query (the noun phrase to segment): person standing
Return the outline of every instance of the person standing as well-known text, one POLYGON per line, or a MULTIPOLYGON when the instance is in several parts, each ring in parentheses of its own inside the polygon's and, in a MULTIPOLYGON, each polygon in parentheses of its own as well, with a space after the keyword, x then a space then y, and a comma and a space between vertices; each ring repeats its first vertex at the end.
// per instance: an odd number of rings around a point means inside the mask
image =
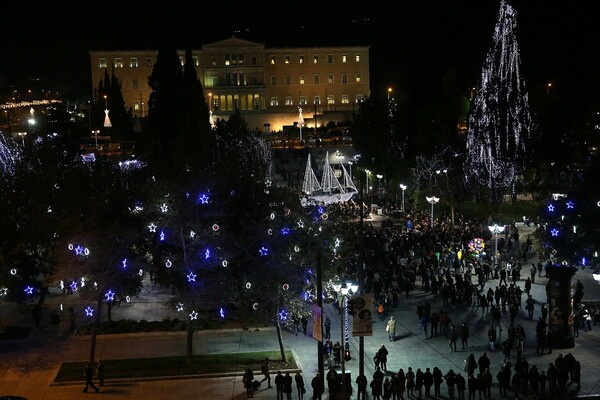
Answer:
POLYGON ((357 388, 357 400, 362 400, 360 399, 366 400, 367 396, 367 380, 366 375, 362 374, 357 376, 356 380, 357 388))
POLYGON ((82 392, 87 393, 88 391, 88 387, 90 387, 96 391, 94 392, 99 392, 99 389, 95 385, 93 382, 93 378, 94 372, 91 362, 87 362, 85 368, 84 372, 85 380, 85 387, 82 392))
POLYGON ((311 383, 312 392, 313 392, 312 400, 321 400, 321 397, 324 391, 324 384, 322 379, 320 375, 321 374, 317 372, 315 376, 312 380, 311 383))
POLYGON ((438 367, 434 367, 432 374, 433 375, 434 393, 434 397, 441 397, 441 385, 444 379, 443 380, 443 375, 441 371, 438 367))
POLYGON ((281 371, 278 371, 276 376, 275 378, 276 392, 277 396, 277 400, 283 400, 284 377, 281 373, 281 371))
POLYGON ((377 353, 377 357, 381 366, 382 371, 387 371, 387 361, 388 351, 383 344, 382 344, 380 348, 377 353))
POLYGON ((105 371, 105 367, 103 362, 99 359, 96 366, 97 374, 99 382, 99 386, 104 386, 105 371))
POLYGON ((303 396, 306 392, 304 381, 303 377, 300 371, 297 371, 294 378, 295 380, 296 385, 298 394, 298 398, 299 400, 303 400, 303 396))
POLYGON ((267 388, 272 388, 271 383, 270 373, 269 360, 268 356, 263 362, 261 366, 261 372, 263 373, 264 377, 261 381, 261 383, 267 380, 268 386, 267 388))
POLYGON ((283 393, 285 393, 286 397, 287 400, 291 400, 292 399, 291 394, 292 396, 292 385, 293 381, 291 376, 289 372, 286 372, 286 375, 284 376, 283 387, 283 393))
POLYGON ((456 352, 456 344, 459 336, 458 331, 454 326, 453 324, 450 324, 449 331, 449 337, 450 341, 449 344, 450 348, 450 352, 456 352))
POLYGON ((462 345, 462 349, 466 349, 464 348, 468 347, 469 329, 466 323, 467 322, 463 322, 459 328, 459 335, 461 339, 462 345))
POLYGON ((388 332, 389 341, 392 342, 395 340, 395 336, 396 322, 394 316, 390 316, 389 320, 386 327, 386 331, 388 332))
POLYGON ((253 398, 253 392, 252 383, 254 379, 253 373, 251 369, 247 368, 243 376, 243 377, 242 381, 246 390, 247 398, 253 398))
POLYGON ((331 321, 329 317, 327 316, 324 324, 325 328, 325 338, 327 339, 331 339, 330 333, 331 327, 331 321))

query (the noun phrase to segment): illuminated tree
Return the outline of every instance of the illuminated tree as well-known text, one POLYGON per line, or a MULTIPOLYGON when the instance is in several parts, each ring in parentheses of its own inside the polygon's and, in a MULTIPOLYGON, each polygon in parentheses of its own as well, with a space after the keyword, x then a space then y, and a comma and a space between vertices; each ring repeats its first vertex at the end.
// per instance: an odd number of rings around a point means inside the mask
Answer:
POLYGON ((497 203, 508 189, 514 194, 514 187, 517 177, 524 171, 527 141, 531 134, 533 125, 529 109, 528 96, 520 68, 520 53, 516 35, 517 17, 515 9, 506 2, 502 0, 491 47, 488 52, 484 63, 468 126, 465 169, 466 182, 475 187, 483 186, 488 188, 493 202, 497 203))

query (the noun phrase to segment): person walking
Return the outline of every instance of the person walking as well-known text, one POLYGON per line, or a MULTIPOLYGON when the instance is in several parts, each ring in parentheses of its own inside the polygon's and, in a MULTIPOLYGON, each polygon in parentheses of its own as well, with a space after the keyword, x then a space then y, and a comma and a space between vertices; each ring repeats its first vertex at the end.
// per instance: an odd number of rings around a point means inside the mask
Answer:
POLYGON ((303 400, 303 396, 306 392, 304 381, 303 377, 300 371, 297 371, 294 378, 296 385, 297 389, 298 397, 299 400, 303 400))
POLYGON ((395 336, 396 322, 394 316, 390 316, 386 327, 386 331, 388 332, 389 341, 392 342, 395 340, 395 336))
POLYGON ((253 398, 253 389, 252 385, 254 378, 253 371, 249 368, 247 368, 243 376, 242 381, 246 390, 247 398, 253 398))
POLYGON ((450 338, 449 344, 450 348, 450 352, 455 352, 457 351, 456 346, 457 341, 459 336, 458 331, 454 326, 453 324, 450 324, 449 331, 449 340, 450 338))
POLYGON ((270 361, 268 357, 267 356, 261 365, 261 373, 263 373, 264 377, 261 381, 261 383, 265 381, 267 381, 268 387, 266 388, 272 388, 271 383, 270 371, 269 362, 270 361))
POLYGON ((97 374, 99 382, 99 386, 104 386, 105 370, 105 366, 103 362, 99 359, 96 366, 97 374))
POLYGON ((85 387, 82 392, 87 393, 88 391, 88 387, 90 387, 95 390, 96 393, 99 392, 98 386, 97 388, 93 382, 93 380, 94 370, 92 364, 88 362, 85 367, 84 373, 85 379, 85 387))

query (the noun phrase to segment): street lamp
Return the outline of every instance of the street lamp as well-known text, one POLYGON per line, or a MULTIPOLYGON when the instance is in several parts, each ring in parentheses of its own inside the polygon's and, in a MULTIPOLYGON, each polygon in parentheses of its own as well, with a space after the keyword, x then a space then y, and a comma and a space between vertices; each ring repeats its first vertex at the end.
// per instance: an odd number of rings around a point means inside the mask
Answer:
POLYGON ((91 130, 93 136, 94 134, 95 140, 95 146, 97 150, 98 148, 98 135, 100 132, 100 130, 91 130))
POLYGON ((353 161, 351 160, 348 161, 349 169, 349 174, 351 180, 352 178, 352 169, 353 161))
POLYGON ((487 227, 493 235, 494 234, 495 238, 494 257, 494 266, 496 270, 498 268, 497 251, 498 238, 498 234, 503 232, 505 230, 505 226, 500 226, 496 224, 487 227))
POLYGON ((342 393, 344 396, 346 392, 345 365, 345 354, 349 346, 348 310, 347 307, 348 297, 358 293, 359 285, 351 282, 343 282, 340 284, 333 284, 332 287, 338 295, 340 310, 340 337, 342 342, 340 358, 341 365, 342 393))
POLYGON ((546 86, 546 94, 549 95, 549 92, 553 85, 550 81, 546 86))
POLYGON ((430 197, 426 197, 426 199, 431 205, 431 227, 433 227, 434 223, 434 205, 439 202, 440 199, 438 197, 432 196, 430 197))
POLYGON ((383 177, 383 175, 382 174, 378 174, 376 175, 378 179, 378 189, 381 189, 381 180, 383 177))
POLYGON ((405 197, 404 193, 407 187, 408 186, 404 184, 400 184, 400 188, 402 191, 402 211, 406 210, 405 209, 405 197))
POLYGON ((367 169, 365 169, 366 178, 366 182, 367 194, 369 193, 369 175, 371 171, 367 169))
POLYGON ((392 89, 390 86, 387 90, 387 98, 389 101, 391 96, 392 90, 392 89))

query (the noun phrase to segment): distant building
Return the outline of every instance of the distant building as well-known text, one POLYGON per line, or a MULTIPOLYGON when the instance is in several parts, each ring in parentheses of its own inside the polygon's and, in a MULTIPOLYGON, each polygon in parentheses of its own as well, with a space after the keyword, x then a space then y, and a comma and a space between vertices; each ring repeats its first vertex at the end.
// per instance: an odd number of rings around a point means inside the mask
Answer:
MULTIPOLYGON (((314 127, 314 117, 316 113, 318 127, 331 121, 340 122, 351 119, 352 113, 358 110, 358 104, 366 97, 370 95, 369 46, 340 47, 268 48, 263 44, 245 40, 233 36, 224 40, 203 45, 202 49, 192 50, 193 58, 198 76, 204 88, 204 95, 214 118, 226 118, 238 109, 247 122, 249 128, 265 132, 282 130, 284 126, 294 125, 298 119, 298 107, 302 108, 307 129, 314 127)), ((147 116, 147 101, 151 92, 147 82, 159 51, 155 50, 105 51, 90 51, 92 86, 96 90, 107 69, 110 74, 114 65, 116 76, 119 80, 126 108, 131 108, 135 117, 147 116)), ((179 50, 179 54, 183 66, 185 50, 179 50)))

